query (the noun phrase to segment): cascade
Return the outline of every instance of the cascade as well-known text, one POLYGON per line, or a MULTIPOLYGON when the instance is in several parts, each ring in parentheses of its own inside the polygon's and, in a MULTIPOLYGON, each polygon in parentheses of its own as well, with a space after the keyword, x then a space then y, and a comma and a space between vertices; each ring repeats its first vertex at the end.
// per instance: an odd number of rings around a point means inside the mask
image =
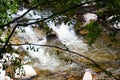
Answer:
MULTIPOLYGON (((36 46, 32 45, 28 46, 29 45, 22 45, 23 49, 27 51, 30 56, 36 60, 38 60, 40 67, 40 68, 45 69, 47 69, 52 71, 60 69, 64 69, 74 66, 75 68, 75 65, 73 64, 66 64, 66 66, 64 65, 62 65, 62 61, 61 61, 57 58, 58 57, 54 55, 50 55, 50 52, 47 52, 45 47, 36 46), (27 49, 29 47, 34 47, 34 49, 33 50, 27 49)), ((71 50, 74 51, 78 51, 76 52, 82 53, 87 50, 87 45, 83 42, 82 38, 78 38, 75 34, 75 33, 73 29, 73 25, 69 26, 66 24, 62 23, 62 24, 58 26, 60 27, 56 26, 55 26, 54 22, 50 22, 52 21, 48 22, 48 26, 54 30, 57 34, 57 36, 62 43, 71 50)), ((25 42, 25 41, 29 43, 42 44, 44 45, 47 42, 46 37, 43 37, 35 33, 33 29, 30 24, 29 26, 24 27, 20 26, 18 26, 25 30, 25 33, 21 32, 19 29, 15 30, 19 33, 17 35, 21 40, 21 41, 25 42), (40 40, 41 37, 44 39, 40 40)), ((41 18, 41 13, 40 13, 36 11, 35 10, 36 14, 34 14, 34 11, 30 11, 29 13, 24 16, 24 18, 31 19, 33 19, 28 22, 33 22, 34 19, 41 18)), ((13 18, 18 17, 16 16, 21 15, 27 11, 27 9, 22 9, 24 10, 18 11, 18 13, 12 15, 13 18)), ((44 17, 46 15, 45 13, 44 17)))
POLYGON ((56 32, 58 37, 63 44, 68 48, 73 51, 77 52, 82 53, 85 51, 87 51, 87 44, 84 43, 82 39, 83 38, 78 38, 74 31, 73 26, 73 25, 68 26, 68 24, 66 24, 62 23, 61 25, 57 26, 55 26, 54 22, 49 22, 48 24, 50 28, 51 28, 56 32))

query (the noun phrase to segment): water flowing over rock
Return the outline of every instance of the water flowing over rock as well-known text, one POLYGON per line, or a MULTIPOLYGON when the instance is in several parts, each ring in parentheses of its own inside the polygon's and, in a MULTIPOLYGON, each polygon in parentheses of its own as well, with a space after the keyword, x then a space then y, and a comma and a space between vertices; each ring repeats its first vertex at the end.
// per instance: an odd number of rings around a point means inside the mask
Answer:
POLYGON ((84 53, 82 52, 87 51, 87 44, 84 43, 82 39, 83 38, 78 38, 75 33, 73 29, 73 28, 72 24, 71 26, 67 26, 69 25, 67 24, 62 23, 62 24, 58 26, 54 26, 56 25, 52 22, 50 22, 48 23, 49 27, 50 27, 56 32, 59 39, 63 44, 71 50, 76 51, 80 52, 78 53, 84 53))
MULTIPOLYGON (((81 53, 85 51, 86 49, 87 51, 87 44, 85 44, 82 40, 82 38, 78 38, 75 33, 73 29, 73 25, 68 26, 68 24, 66 24, 62 23, 61 25, 57 26, 55 26, 55 23, 51 21, 49 23, 48 21, 48 26, 51 28, 56 32, 58 37, 62 43, 72 50, 74 50, 74 49, 71 48, 77 48, 75 50, 78 51, 76 50, 81 50, 78 52, 82 52, 81 53)), ((25 17, 25 18, 30 19, 34 19, 41 18, 41 16, 44 17, 50 16, 51 13, 48 11, 46 12, 40 13, 34 10, 33 12, 33 10, 29 12, 25 17), (36 14, 34 14, 35 11, 36 14), (44 13, 44 15, 42 14, 44 13)), ((93 17, 94 15, 94 19, 95 19, 96 19, 96 18, 95 14, 92 14, 88 13, 90 14, 86 14, 86 16, 88 15, 89 17, 91 18, 85 17, 85 18, 87 21, 87 23, 90 19, 93 19, 92 17, 93 17), (91 15, 93 16, 91 17, 90 16, 91 16, 91 15)), ((23 9, 22 11, 18 11, 18 13, 17 14, 21 15, 27 11, 27 9, 23 9)), ((29 32, 26 31, 26 33, 30 34, 29 33, 29 32)), ((35 37, 34 39, 36 40, 35 37)))
MULTIPOLYGON (((51 70, 51 71, 63 69, 63 70, 73 66, 75 67, 75 65, 71 64, 72 65, 67 65, 63 67, 62 61, 61 61, 56 57, 58 56, 53 55, 52 56, 50 52, 47 52, 45 47, 36 46, 32 45, 28 46, 30 45, 22 45, 23 49, 28 52, 28 56, 29 55, 35 59, 35 60, 39 62, 40 68, 45 69, 51 70)), ((54 30, 56 32, 57 36, 62 43, 71 50, 80 52, 81 53, 82 53, 87 50, 87 44, 85 44, 82 40, 82 38, 78 38, 75 33, 72 27, 73 26, 68 26, 68 24, 66 24, 62 23, 59 27, 58 29, 57 26, 53 25, 56 23, 53 22, 49 23, 48 21, 48 26, 54 30)), ((36 26, 34 25, 30 25, 25 27, 19 26, 19 28, 15 31, 17 32, 17 36, 23 44, 24 43, 34 43, 40 45, 45 45, 47 41, 45 35, 44 37, 40 35, 39 35, 35 32, 34 31, 32 27, 30 26, 36 26), (24 32, 21 32, 20 29, 24 30, 24 32), (41 39, 42 37, 42 41, 41 39)), ((40 14, 43 14, 36 11, 30 11, 29 13, 24 16, 24 18, 31 19, 29 22, 35 22, 32 20, 37 19, 43 17, 49 16, 50 14, 48 15, 45 11, 44 13, 46 14, 42 15, 40 14), (35 12, 36 14, 33 13, 35 12)), ((24 10, 18 11, 19 12, 13 15, 14 18, 18 16, 16 15, 21 15, 27 11, 27 9, 22 9, 24 10)))
MULTIPOLYGON (((49 52, 46 52, 45 50, 46 48, 38 46, 30 45, 31 46, 27 45, 24 45, 22 46, 24 50, 28 52, 28 56, 29 55, 33 58, 39 62, 40 62, 40 64, 41 68, 46 69, 53 70, 54 68, 59 66, 59 61, 57 59, 56 60, 54 56, 52 56, 54 57, 50 56, 49 52)), ((35 33, 32 29, 31 27, 26 27, 25 29, 26 33, 18 33, 18 37, 21 37, 21 40, 25 41, 29 43, 34 43, 35 44, 42 45, 46 44, 46 38, 45 37, 41 37, 44 39, 40 40, 38 39, 40 39, 39 36, 40 35, 35 34, 35 33)))
MULTIPOLYGON (((38 45, 47 45, 49 44, 54 46, 54 42, 55 40, 59 40, 59 44, 55 44, 56 45, 61 47, 69 51, 69 50, 72 51, 76 52, 96 61, 101 64, 105 62, 105 63, 109 61, 115 60, 112 49, 106 50, 109 48, 104 45, 108 44, 107 45, 109 44, 104 42, 103 43, 102 38, 99 38, 92 47, 88 47, 87 45, 88 44, 84 42, 82 37, 75 34, 74 28, 73 30, 74 25, 70 25, 63 23, 57 25, 49 19, 49 21, 45 21, 49 27, 50 28, 51 28, 54 33, 50 34, 51 35, 46 35, 46 32, 42 31, 43 32, 39 32, 41 28, 38 26, 42 26, 40 25, 34 24, 27 26, 18 26, 18 28, 16 30, 15 39, 17 38, 19 42, 17 43, 16 41, 15 43, 20 44, 26 44, 24 45, 19 45, 21 46, 17 47, 16 48, 17 51, 19 47, 20 48, 28 54, 27 57, 29 57, 31 61, 31 62, 34 61, 34 63, 29 63, 34 67, 36 67, 43 71, 47 70, 51 72, 54 72, 49 74, 51 76, 52 74, 52 77, 47 76, 47 78, 46 77, 42 80, 48 79, 49 80, 53 80, 54 77, 56 77, 56 75, 62 74, 62 73, 59 72, 63 72, 63 76, 62 78, 58 79, 59 78, 55 79, 62 80, 66 79, 70 80, 73 79, 77 79, 79 78, 85 80, 91 80, 92 78, 92 76, 90 72, 88 71, 86 71, 84 77, 83 76, 82 71, 90 66, 90 68, 93 67, 92 69, 94 69, 94 65, 92 66, 91 62, 88 60, 87 60, 84 58, 79 57, 75 55, 69 54, 71 55, 67 54, 70 52, 61 51, 60 54, 61 57, 61 54, 64 54, 62 59, 67 56, 68 59, 72 57, 73 63, 68 63, 64 61, 66 60, 61 60, 59 56, 59 51, 57 55, 56 54, 57 49, 56 48, 52 48, 40 46, 38 45), (68 71, 70 68, 72 73, 72 69, 77 70, 75 71, 82 74, 82 77, 78 75, 77 78, 69 77, 65 77, 68 76, 67 72, 64 76, 64 72, 67 68, 68 71), (27 44, 32 43, 29 45, 27 44), (47 39, 51 39, 51 40, 49 40, 47 39), (51 41, 53 40, 54 40, 53 42, 51 41), (86 76, 90 75, 89 76, 89 77, 86 76), (52 42, 51 44, 50 41, 52 42), (35 30, 36 29, 38 30, 35 30), (113 54, 110 54, 111 53, 113 54), (52 79, 49 79, 50 78, 52 79), (87 79, 88 78, 90 79, 87 79)), ((30 12, 23 17, 23 22, 26 18, 27 22, 28 23, 36 21, 34 20, 36 19, 45 18, 51 15, 51 13, 49 12, 45 12, 45 14, 39 12, 35 10, 31 10, 30 12)), ((97 20, 97 15, 90 13, 86 13, 84 16, 86 22, 85 23, 83 26, 90 23, 91 20, 97 20)), ((27 11, 27 9, 23 8, 23 10, 19 10, 18 13, 14 14, 13 17, 13 18, 17 17, 21 15, 27 11)), ((90 32, 85 31, 83 32, 80 33, 86 34, 90 32)), ((105 66, 105 68, 108 68, 108 66, 105 66)), ((42 78, 40 76, 40 79, 42 79, 42 78)), ((14 41, 12 43, 14 44, 14 41)), ((24 63, 27 64, 27 63, 28 62, 24 63)), ((30 75, 29 78, 31 77, 30 75)), ((16 46, 12 46, 14 47, 16 46)), ((108 63, 107 65, 109 65, 108 63)), ((61 77, 61 75, 59 76, 61 77)), ((100 79, 99 77, 98 79, 100 79)), ((96 71, 97 73, 97 70, 96 71)))

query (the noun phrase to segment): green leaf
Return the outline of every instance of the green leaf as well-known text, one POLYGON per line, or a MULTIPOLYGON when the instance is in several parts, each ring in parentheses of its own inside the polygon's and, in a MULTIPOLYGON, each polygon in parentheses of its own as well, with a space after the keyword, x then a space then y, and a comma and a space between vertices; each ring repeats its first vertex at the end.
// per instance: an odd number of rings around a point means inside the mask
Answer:
POLYGON ((88 42, 89 45, 92 45, 95 41, 97 38, 97 36, 98 38, 102 30, 99 26, 97 22, 94 21, 90 23, 85 27, 89 30, 89 34, 87 34, 87 36, 90 40, 88 42))

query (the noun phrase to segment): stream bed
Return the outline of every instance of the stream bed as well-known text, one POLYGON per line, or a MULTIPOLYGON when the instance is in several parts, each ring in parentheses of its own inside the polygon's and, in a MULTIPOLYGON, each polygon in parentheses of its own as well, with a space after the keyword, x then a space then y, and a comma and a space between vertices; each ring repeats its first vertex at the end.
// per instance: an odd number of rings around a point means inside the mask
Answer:
MULTIPOLYGON (((25 27, 19 26, 20 27, 16 29, 15 33, 12 38, 10 42, 10 43, 15 44, 22 44, 33 43, 30 45, 26 45, 14 46, 12 47, 17 50, 21 53, 23 54, 23 60, 26 60, 26 63, 23 64, 28 64, 32 65, 35 69, 37 73, 37 77, 36 78, 30 80, 82 80, 82 78, 84 74, 86 69, 90 69, 91 72, 93 76, 93 80, 104 80, 102 79, 109 80, 114 80, 112 79, 102 71, 95 66, 94 65, 91 61, 84 58, 80 56, 70 52, 68 51, 72 51, 78 54, 84 55, 85 56, 93 60, 97 63, 104 69, 111 72, 115 76, 119 77, 120 79, 120 36, 118 32, 118 35, 116 37, 116 41, 111 41, 111 39, 108 32, 102 32, 101 36, 100 36, 92 46, 89 46, 86 41, 87 41, 85 37, 81 36, 76 34, 73 27, 75 26, 71 25, 67 26, 69 25, 63 23, 60 25, 55 26, 54 22, 47 22, 48 26, 52 29, 53 34, 50 34, 50 36, 46 35, 46 30, 38 25, 33 24, 25 27), (59 47, 42 46, 38 46, 40 45, 48 45, 57 46, 59 47), (32 45, 33 44, 37 44, 37 47, 36 45, 32 45), (58 47, 62 48, 63 49, 59 49, 58 47), (66 51, 62 50, 65 49, 66 51), (26 58, 27 56, 27 60, 26 58)), ((41 18, 41 14, 37 12, 36 13, 38 14, 34 15, 33 12, 34 11, 31 11, 24 17, 28 19, 34 19, 41 18)), ((22 15, 28 9, 23 9, 22 11, 18 11, 17 15, 13 15, 13 19, 14 18, 18 15, 22 15)), ((32 20, 28 22, 33 22, 32 20)), ((47 15, 46 13, 45 16, 47 15)))

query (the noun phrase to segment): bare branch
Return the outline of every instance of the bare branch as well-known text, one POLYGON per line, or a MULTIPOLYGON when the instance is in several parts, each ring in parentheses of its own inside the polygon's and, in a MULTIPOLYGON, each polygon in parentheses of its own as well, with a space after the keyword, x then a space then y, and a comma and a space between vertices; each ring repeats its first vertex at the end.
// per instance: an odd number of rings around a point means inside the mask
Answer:
POLYGON ((72 53, 79 56, 84 58, 90 61, 99 69, 105 73, 112 78, 115 78, 113 79, 118 80, 118 78, 117 78, 110 72, 104 69, 97 63, 95 63, 97 62, 92 59, 83 55, 78 53, 65 48, 62 48, 58 46, 48 45, 41 45, 32 43, 28 43, 26 44, 7 44, 13 46, 27 45, 31 45, 40 46, 47 47, 54 48, 68 52, 72 53))

